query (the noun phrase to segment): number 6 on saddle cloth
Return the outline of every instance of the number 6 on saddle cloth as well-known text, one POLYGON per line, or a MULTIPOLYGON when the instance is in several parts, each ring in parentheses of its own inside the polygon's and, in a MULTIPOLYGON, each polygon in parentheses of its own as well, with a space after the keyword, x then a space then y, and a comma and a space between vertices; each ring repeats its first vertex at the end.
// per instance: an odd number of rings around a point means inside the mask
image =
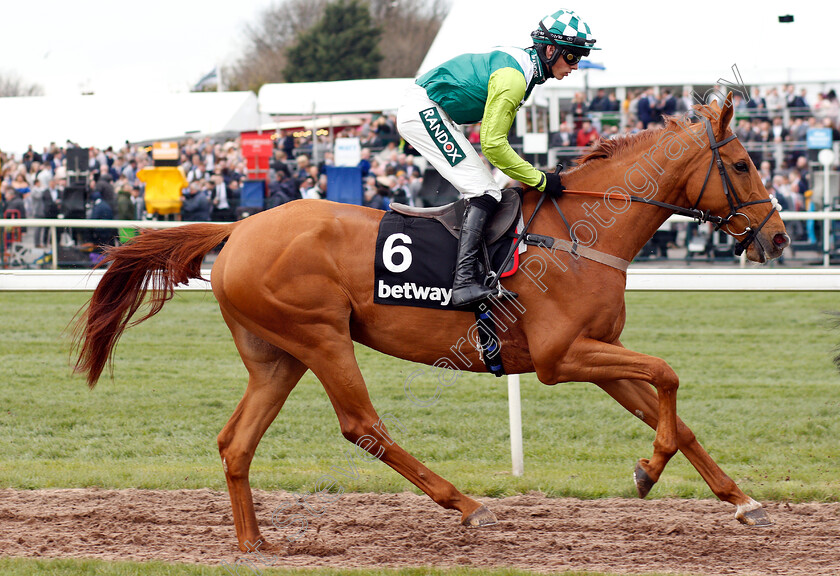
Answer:
MULTIPOLYGON (((375 256, 374 302, 379 304, 456 310, 451 301, 451 296, 457 252, 458 236, 464 213, 465 201, 460 200, 448 205, 430 208, 417 208, 395 203, 391 203, 391 210, 382 218, 377 236, 375 256)), ((518 228, 522 227, 520 195, 513 189, 506 189, 493 219, 487 229, 487 245, 480 266, 483 275, 498 274, 510 249, 516 241, 518 228)), ((504 277, 512 275, 518 267, 519 253, 525 249, 524 243, 519 248, 500 275, 504 277)))

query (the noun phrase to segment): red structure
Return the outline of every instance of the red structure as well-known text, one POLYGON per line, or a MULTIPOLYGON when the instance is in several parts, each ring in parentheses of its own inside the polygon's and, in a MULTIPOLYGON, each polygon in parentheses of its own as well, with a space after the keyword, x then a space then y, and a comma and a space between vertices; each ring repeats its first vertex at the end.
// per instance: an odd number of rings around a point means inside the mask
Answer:
POLYGON ((248 172, 247 177, 250 180, 267 180, 268 174, 269 166, 273 153, 273 141, 271 137, 271 133, 247 132, 241 133, 241 147, 242 153, 246 160, 248 172))

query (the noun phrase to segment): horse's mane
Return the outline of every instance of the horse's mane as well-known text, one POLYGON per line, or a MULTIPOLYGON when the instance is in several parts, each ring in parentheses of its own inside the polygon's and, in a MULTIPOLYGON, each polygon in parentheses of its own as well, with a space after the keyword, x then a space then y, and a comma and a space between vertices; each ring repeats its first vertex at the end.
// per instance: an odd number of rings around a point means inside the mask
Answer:
POLYGON ((653 140, 664 130, 672 126, 675 122, 674 117, 664 117, 665 123, 664 127, 649 129, 644 130, 635 134, 619 136, 611 139, 607 139, 601 138, 598 142, 593 145, 592 149, 577 159, 577 168, 581 168, 589 162, 596 160, 614 158, 619 156, 628 150, 637 148, 638 146, 648 144, 653 140))

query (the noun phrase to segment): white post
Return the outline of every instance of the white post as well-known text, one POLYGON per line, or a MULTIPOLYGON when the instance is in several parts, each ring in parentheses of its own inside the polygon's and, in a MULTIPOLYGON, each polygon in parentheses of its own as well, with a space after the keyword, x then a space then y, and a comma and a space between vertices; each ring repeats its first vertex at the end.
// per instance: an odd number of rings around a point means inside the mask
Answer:
POLYGON ((317 127, 316 104, 313 99, 312 106, 312 146, 311 161, 312 165, 318 165, 319 159, 318 149, 317 142, 317 136, 316 134, 318 129, 317 127))
POLYGON ((549 102, 549 133, 557 132, 559 129, 561 115, 559 103, 559 98, 552 93, 548 100, 549 102))
MULTIPOLYGON (((830 231, 833 225, 833 222, 829 220, 825 220, 823 226, 823 263, 826 268, 830 265, 830 231)), ((826 212, 830 211, 829 178, 830 177, 828 164, 824 164, 824 211, 826 212)))
MULTIPOLYGON (((830 203, 830 194, 829 190, 830 182, 830 167, 834 160, 834 152, 830 149, 824 149, 819 152, 818 159, 823 166, 824 172, 823 211, 827 213, 831 210, 830 203)), ((823 263, 826 268, 830 265, 830 232, 833 222, 827 219, 823 223, 823 263)))
POLYGON ((52 269, 57 271, 58 267, 58 234, 56 226, 51 226, 51 239, 52 261, 52 269))
POLYGON ((520 386, 520 378, 518 374, 508 375, 509 418, 510 424, 511 452, 512 462, 512 475, 518 477, 522 476, 524 471, 523 443, 522 436, 521 411, 520 386))

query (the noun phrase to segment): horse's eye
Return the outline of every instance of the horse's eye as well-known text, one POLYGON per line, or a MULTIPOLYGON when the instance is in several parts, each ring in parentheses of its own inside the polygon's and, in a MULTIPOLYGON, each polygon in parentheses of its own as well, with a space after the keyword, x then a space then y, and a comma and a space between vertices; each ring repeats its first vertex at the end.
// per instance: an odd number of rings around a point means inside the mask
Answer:
POLYGON ((749 168, 747 163, 743 161, 739 161, 734 164, 734 168, 739 172, 743 173, 748 172, 749 168))

